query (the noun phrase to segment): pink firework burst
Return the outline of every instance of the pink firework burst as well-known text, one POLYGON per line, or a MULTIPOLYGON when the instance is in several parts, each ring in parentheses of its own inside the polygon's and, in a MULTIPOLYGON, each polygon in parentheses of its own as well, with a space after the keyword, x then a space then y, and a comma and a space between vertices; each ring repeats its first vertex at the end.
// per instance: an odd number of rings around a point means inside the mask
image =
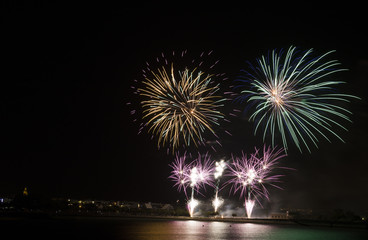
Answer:
POLYGON ((189 187, 190 183, 190 177, 191 163, 187 164, 186 161, 186 154, 185 152, 183 156, 180 156, 177 152, 174 162, 169 165, 173 170, 171 171, 171 175, 168 177, 174 181, 174 187, 178 187, 177 188, 179 192, 184 191, 184 192, 187 197, 187 188, 189 187))
POLYGON ((198 156, 193 163, 191 167, 191 176, 190 174, 191 187, 197 191, 195 192, 201 193, 199 192, 202 188, 203 190, 208 185, 213 187, 215 186, 214 181, 213 174, 214 176, 214 161, 212 161, 211 156, 207 153, 203 155, 199 154, 198 155, 198 156))
POLYGON ((208 185, 214 187, 214 180, 213 175, 215 170, 213 161, 208 153, 202 155, 198 153, 198 156, 195 160, 188 164, 186 162, 186 153, 182 156, 176 153, 176 158, 174 162, 169 166, 173 169, 169 178, 170 178, 175 182, 174 187, 176 186, 179 192, 183 190, 186 196, 188 204, 188 210, 191 217, 193 216, 195 208, 198 204, 198 201, 194 197, 194 193, 196 192, 202 195, 204 195, 199 191, 203 189, 208 185), (188 200, 187 189, 189 186, 191 189, 191 198, 188 200))
POLYGON ((231 185, 231 189, 235 195, 235 193, 240 192, 240 196, 245 198, 245 202, 248 217, 251 217, 251 210, 254 205, 254 202, 250 208, 246 202, 252 202, 254 199, 261 205, 259 198, 266 197, 269 201, 269 193, 266 187, 268 185, 281 189, 276 183, 280 182, 280 178, 284 175, 275 174, 274 176, 273 171, 277 168, 286 168, 278 166, 279 160, 286 156, 283 149, 278 149, 264 146, 262 151, 259 149, 255 148, 255 152, 249 156, 243 153, 241 157, 233 157, 233 162, 228 167, 228 175, 231 178, 224 185, 231 185))
POLYGON ((205 187, 208 185, 212 187, 214 186, 213 172, 214 172, 214 163, 208 153, 204 154, 198 154, 198 157, 190 162, 189 163, 190 159, 185 152, 182 156, 177 153, 175 159, 173 163, 169 165, 172 168, 171 175, 168 177, 174 181, 174 187, 178 187, 177 188, 179 192, 183 191, 187 197, 187 189, 190 187, 196 192, 200 194, 200 190, 205 190, 205 187))

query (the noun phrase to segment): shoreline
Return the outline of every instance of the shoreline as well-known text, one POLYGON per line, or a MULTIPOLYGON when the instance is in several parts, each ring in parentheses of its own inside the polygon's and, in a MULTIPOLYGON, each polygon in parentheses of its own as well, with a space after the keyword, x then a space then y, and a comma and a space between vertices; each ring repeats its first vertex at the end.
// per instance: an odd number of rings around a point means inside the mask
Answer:
POLYGON ((327 221, 323 221, 303 219, 281 219, 259 218, 253 218, 249 219, 244 217, 200 217, 178 216, 163 216, 141 215, 104 215, 96 216, 74 215, 67 215, 61 216, 54 216, 57 218, 77 218, 106 219, 150 219, 154 220, 175 221, 187 221, 210 222, 240 223, 266 224, 279 225, 289 225, 309 227, 337 228, 359 229, 368 230, 368 224, 363 222, 347 222, 327 221))
POLYGON ((288 225, 308 227, 339 228, 368 230, 368 224, 364 222, 349 222, 327 221, 323 221, 303 219, 282 219, 260 218, 253 218, 249 219, 244 217, 200 217, 178 216, 170 216, 148 215, 49 215, 28 214, 24 215, 14 215, 0 216, 0 222, 5 221, 34 220, 66 220, 91 219, 110 220, 129 219, 142 220, 147 219, 169 221, 187 221, 210 222, 239 223, 265 224, 280 225, 288 225))
POLYGON ((282 219, 260 218, 251 218, 251 219, 243 217, 223 217, 225 218, 217 217, 197 217, 175 216, 120 216, 123 218, 136 218, 147 219, 170 220, 188 221, 217 222, 240 223, 267 224, 280 225, 289 225, 311 227, 318 227, 341 228, 366 229, 368 230, 368 225, 364 223, 344 222, 322 221, 303 219, 282 219))

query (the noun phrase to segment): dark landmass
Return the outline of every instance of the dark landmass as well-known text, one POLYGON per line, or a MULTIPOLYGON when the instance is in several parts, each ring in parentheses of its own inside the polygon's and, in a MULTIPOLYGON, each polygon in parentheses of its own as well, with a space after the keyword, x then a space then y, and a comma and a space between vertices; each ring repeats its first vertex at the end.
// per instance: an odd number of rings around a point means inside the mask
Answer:
POLYGON ((357 216, 353 212, 336 209, 328 211, 321 211, 317 212, 296 210, 281 211, 277 214, 272 215, 268 218, 249 218, 235 214, 225 216, 213 211, 202 211, 200 216, 189 217, 185 204, 181 203, 166 204, 162 203, 150 203, 119 201, 83 200, 55 198, 51 199, 32 196, 19 195, 4 202, 4 199, 0 204, 0 222, 25 221, 41 219, 42 220, 69 220, 81 218, 86 219, 90 218, 95 219, 128 219, 132 220, 137 219, 176 220, 215 221, 237 223, 274 224, 279 224, 300 225, 308 227, 329 227, 352 228, 368 229, 368 222, 365 216, 357 216))

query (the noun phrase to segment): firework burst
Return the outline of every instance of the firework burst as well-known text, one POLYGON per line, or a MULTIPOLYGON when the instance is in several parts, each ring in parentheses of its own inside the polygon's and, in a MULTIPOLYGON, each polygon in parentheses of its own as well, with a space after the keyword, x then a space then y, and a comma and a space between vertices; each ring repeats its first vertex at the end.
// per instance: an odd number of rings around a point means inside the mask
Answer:
POLYGON ((136 93, 143 99, 141 103, 143 118, 145 122, 143 126, 147 126, 150 133, 158 138, 157 145, 159 147, 166 146, 170 147, 173 153, 180 145, 188 146, 192 144, 196 146, 206 143, 206 137, 210 136, 218 140, 215 128, 224 117, 220 110, 226 99, 219 94, 220 86, 217 80, 222 79, 222 74, 211 73, 213 68, 218 61, 206 68, 202 58, 211 54, 211 52, 207 54, 202 53, 199 59, 182 64, 183 57, 186 53, 186 51, 178 56, 173 52, 171 58, 179 57, 181 61, 169 60, 162 54, 162 59, 157 58, 157 63, 161 66, 154 68, 147 63, 147 67, 143 75, 145 79, 140 87, 136 89, 136 93))
MULTIPOLYGON (((255 106, 255 111, 250 115, 250 120, 255 122, 255 128, 254 133, 256 134, 262 126, 263 130, 263 141, 267 135, 272 135, 272 145, 275 146, 275 138, 281 137, 285 151, 288 147, 287 138, 290 138, 301 152, 304 145, 310 153, 310 149, 308 143, 312 142, 317 147, 318 140, 317 135, 321 136, 331 142, 326 133, 331 134, 343 141, 339 135, 333 130, 335 126, 347 130, 344 126, 333 119, 338 118, 351 122, 348 115, 352 113, 340 105, 356 97, 351 95, 340 93, 335 89, 337 85, 344 83, 343 81, 325 80, 331 75, 338 72, 347 70, 338 68, 340 64, 337 60, 325 61, 326 56, 335 51, 331 51, 319 57, 312 57, 313 49, 303 52, 297 51, 295 47, 291 46, 285 54, 281 51, 278 53, 273 49, 271 56, 266 57, 264 56, 257 60, 257 66, 252 66, 253 72, 246 72, 246 76, 239 82, 244 83, 250 83, 250 89, 242 90, 240 96, 236 99, 241 102, 246 100, 255 106)), ((238 87, 245 87, 241 83, 238 87)))
POLYGON ((195 193, 198 193, 202 195, 201 190, 205 190, 207 185, 214 187, 213 172, 214 172, 213 163, 210 155, 207 153, 203 155, 199 154, 198 153, 198 157, 193 161, 188 164, 186 162, 186 153, 182 156, 176 153, 176 158, 174 162, 169 165, 172 169, 171 175, 169 177, 175 182, 173 187, 177 187, 178 191, 184 191, 187 199, 187 205, 190 216, 192 217, 194 212, 195 208, 199 203, 194 197, 195 193), (191 196, 188 200, 187 190, 189 187, 191 190, 191 196))
POLYGON ((206 186, 214 187, 214 182, 213 175, 214 169, 213 167, 214 163, 211 158, 210 154, 206 153, 207 154, 198 154, 198 156, 193 162, 192 161, 189 178, 190 176, 190 187, 196 191, 197 193, 201 194, 200 190, 205 190, 206 186))
POLYGON ((240 158, 233 158, 233 162, 228 167, 228 176, 231 178, 224 185, 231 185, 231 189, 235 195, 235 193, 240 192, 240 196, 244 197, 247 215, 250 219, 255 200, 261 205, 260 198, 265 198, 269 199, 269 193, 266 187, 268 185, 282 189, 275 183, 280 182, 280 178, 284 175, 273 175, 272 173, 275 168, 284 168, 278 166, 278 161, 282 158, 286 156, 283 150, 264 146, 263 152, 256 148, 254 153, 248 157, 243 153, 240 158))
POLYGON ((172 169, 171 174, 169 177, 171 179, 175 182, 173 187, 177 187, 177 188, 179 192, 183 191, 187 197, 187 189, 190 184, 190 172, 191 170, 190 165, 192 164, 187 164, 186 161, 186 153, 182 156, 180 156, 178 152, 175 159, 173 163, 169 165, 172 169))

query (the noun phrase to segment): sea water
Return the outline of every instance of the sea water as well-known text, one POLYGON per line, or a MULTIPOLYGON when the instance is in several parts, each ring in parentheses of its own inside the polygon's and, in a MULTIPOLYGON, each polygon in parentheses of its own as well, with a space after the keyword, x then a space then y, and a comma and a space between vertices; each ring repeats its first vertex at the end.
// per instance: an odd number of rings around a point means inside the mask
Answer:
POLYGON ((326 240, 343 240, 368 239, 368 230, 364 229, 331 228, 327 227, 312 227, 297 225, 266 224, 219 222, 213 221, 179 220, 165 220, 142 218, 90 218, 80 217, 80 218, 36 219, 20 219, 0 220, 0 234, 4 236, 9 236, 9 239, 23 239, 27 238, 42 239, 98 239, 145 240, 233 240, 244 239, 251 240, 255 239, 260 240, 315 240, 319 239, 326 240))

